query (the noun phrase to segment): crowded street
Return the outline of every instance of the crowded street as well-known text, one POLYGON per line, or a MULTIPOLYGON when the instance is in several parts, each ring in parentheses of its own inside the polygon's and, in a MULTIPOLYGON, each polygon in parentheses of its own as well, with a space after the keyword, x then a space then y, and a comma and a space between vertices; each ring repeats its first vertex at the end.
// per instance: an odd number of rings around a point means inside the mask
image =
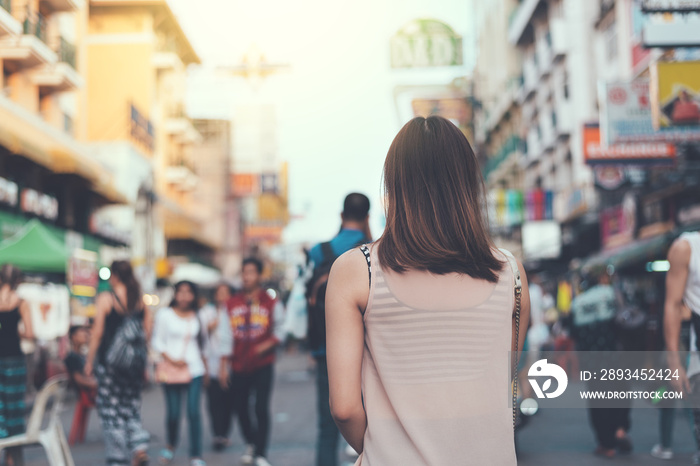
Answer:
POLYGON ((351 3, 305 0, 0 0, 0 466, 395 466, 700 465, 700 0, 359 0, 351 3))
MULTIPOLYGON (((280 466, 297 466, 313 464, 315 434, 314 391, 312 374, 309 370, 310 359, 302 354, 283 355, 276 369, 275 393, 272 405, 274 423, 270 449, 270 462, 280 466)), ((588 429, 585 410, 561 410, 542 411, 517 435, 517 446, 519 454, 519 464, 531 466, 559 466, 563 464, 574 466, 598 465, 601 460, 590 456, 594 441, 588 429)), ((675 441, 677 456, 675 460, 666 462, 649 456, 648 451, 655 442, 656 431, 652 427, 657 423, 658 411, 651 409, 639 409, 633 413, 635 451, 628 456, 616 458, 615 465, 662 465, 690 464, 690 455, 695 451, 690 429, 690 422, 687 417, 679 416, 676 422, 677 435, 675 441)), ((163 403, 159 387, 150 387, 144 396, 143 418, 148 430, 154 435, 153 452, 157 451, 163 444, 163 403)), ((93 413, 90 418, 85 443, 72 448, 76 466, 91 466, 99 463, 102 455, 102 435, 97 417, 93 413)), ((233 435, 234 445, 227 451, 220 453, 213 452, 209 446, 212 438, 210 429, 205 429, 205 457, 208 464, 214 466, 239 466, 238 460, 244 449, 237 425, 233 435)), ((27 449, 25 461, 27 466, 41 466, 47 464, 44 455, 40 448, 27 449)), ((74 403, 68 402, 61 416, 65 430, 69 429, 74 403)), ((344 465, 353 465, 355 460, 344 454, 344 465)), ((182 461, 173 464, 186 464, 182 461)))

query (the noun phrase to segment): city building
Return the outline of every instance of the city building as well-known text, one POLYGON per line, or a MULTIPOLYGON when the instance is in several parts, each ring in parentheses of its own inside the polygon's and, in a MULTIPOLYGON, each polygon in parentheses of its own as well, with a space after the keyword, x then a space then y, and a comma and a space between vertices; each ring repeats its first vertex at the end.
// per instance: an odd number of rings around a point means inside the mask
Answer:
POLYGON ((593 56, 595 21, 599 14, 599 5, 595 2, 585 2, 561 0, 521 0, 511 14, 508 29, 508 39, 520 54, 521 74, 516 92, 520 113, 524 203, 523 244, 525 261, 535 267, 539 262, 545 268, 566 268, 570 260, 577 257, 583 257, 598 249, 597 233, 598 229, 597 201, 592 171, 586 163, 584 155, 584 125, 598 119, 596 68, 593 56))
POLYGON ((11 239, 16 242, 18 232, 27 232, 26 225, 30 219, 37 219, 40 229, 51 233, 55 262, 48 257, 31 264, 21 260, 16 264, 31 272, 52 274, 57 281, 67 272, 66 256, 81 248, 97 253, 105 245, 124 247, 124 239, 92 229, 93 214, 104 206, 124 203, 128 201, 116 186, 112 174, 95 161, 90 150, 80 143, 80 123, 86 117, 77 95, 84 90, 87 79, 83 68, 86 58, 82 49, 85 42, 84 23, 88 8, 84 0, 3 0, 0 6, 0 110, 0 241, 11 239))
POLYGON ((132 260, 138 267, 140 277, 147 288, 153 288, 157 278, 166 278, 173 269, 167 259, 170 242, 188 239, 209 250, 214 246, 200 236, 202 227, 195 214, 197 210, 192 194, 200 180, 194 169, 192 149, 202 139, 184 110, 184 100, 187 66, 200 60, 165 0, 90 0, 86 46, 86 64, 87 88, 81 99, 87 110, 85 134, 99 160, 115 173, 119 187, 130 201, 129 207, 107 209, 95 223, 132 233, 132 260))

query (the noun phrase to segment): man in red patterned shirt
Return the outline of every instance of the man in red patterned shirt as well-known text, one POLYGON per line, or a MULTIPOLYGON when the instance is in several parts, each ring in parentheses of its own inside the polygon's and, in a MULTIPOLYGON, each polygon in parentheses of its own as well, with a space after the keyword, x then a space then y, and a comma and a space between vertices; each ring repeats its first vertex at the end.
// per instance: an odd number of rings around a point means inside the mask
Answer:
POLYGON ((228 336, 226 331, 222 332, 221 341, 224 355, 231 352, 231 345, 233 349, 231 356, 223 356, 220 371, 220 381, 230 380, 235 411, 237 412, 243 435, 248 445, 247 449, 241 460, 244 465, 269 466, 269 462, 265 459, 269 439, 270 423, 270 400, 273 383, 273 367, 276 357, 275 350, 283 338, 284 309, 281 303, 266 292, 261 286, 262 262, 255 258, 248 258, 243 261, 242 273, 243 291, 234 295, 228 303, 228 314, 230 323, 228 336), (255 398, 254 421, 251 421, 251 401, 255 398), (234 343, 230 345, 232 336, 234 343))

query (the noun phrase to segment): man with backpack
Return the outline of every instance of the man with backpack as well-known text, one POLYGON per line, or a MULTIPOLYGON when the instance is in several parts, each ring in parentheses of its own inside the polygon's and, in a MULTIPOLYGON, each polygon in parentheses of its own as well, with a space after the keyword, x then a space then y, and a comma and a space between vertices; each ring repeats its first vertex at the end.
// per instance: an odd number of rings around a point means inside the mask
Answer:
POLYGON ((330 241, 316 245, 309 251, 309 262, 312 263, 313 273, 306 286, 306 293, 308 313, 308 330, 307 337, 311 353, 316 362, 316 377, 318 400, 318 433, 316 455, 316 466, 336 466, 338 462, 337 453, 340 433, 331 415, 329 403, 329 384, 326 357, 325 310, 325 295, 328 276, 333 262, 346 251, 371 241, 369 222, 370 201, 364 194, 352 193, 345 197, 340 232, 330 241))

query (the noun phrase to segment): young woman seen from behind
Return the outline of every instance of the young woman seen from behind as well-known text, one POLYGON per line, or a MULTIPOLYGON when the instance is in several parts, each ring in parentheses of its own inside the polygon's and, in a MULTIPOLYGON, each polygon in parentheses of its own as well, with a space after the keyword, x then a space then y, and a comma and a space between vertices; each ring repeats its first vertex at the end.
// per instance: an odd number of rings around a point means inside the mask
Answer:
MULTIPOLYGON (((369 247, 351 250, 336 261, 329 278, 326 313, 331 412, 348 443, 361 454, 357 464, 374 466, 471 464, 516 465, 509 378, 515 330, 514 276, 509 255, 493 247, 484 213, 484 188, 479 164, 464 134, 444 117, 414 118, 398 133, 388 152, 384 168, 386 228, 379 240, 369 247)), ((518 267, 523 281, 519 346, 523 343, 530 308, 523 268, 513 260, 512 267, 518 267)))

